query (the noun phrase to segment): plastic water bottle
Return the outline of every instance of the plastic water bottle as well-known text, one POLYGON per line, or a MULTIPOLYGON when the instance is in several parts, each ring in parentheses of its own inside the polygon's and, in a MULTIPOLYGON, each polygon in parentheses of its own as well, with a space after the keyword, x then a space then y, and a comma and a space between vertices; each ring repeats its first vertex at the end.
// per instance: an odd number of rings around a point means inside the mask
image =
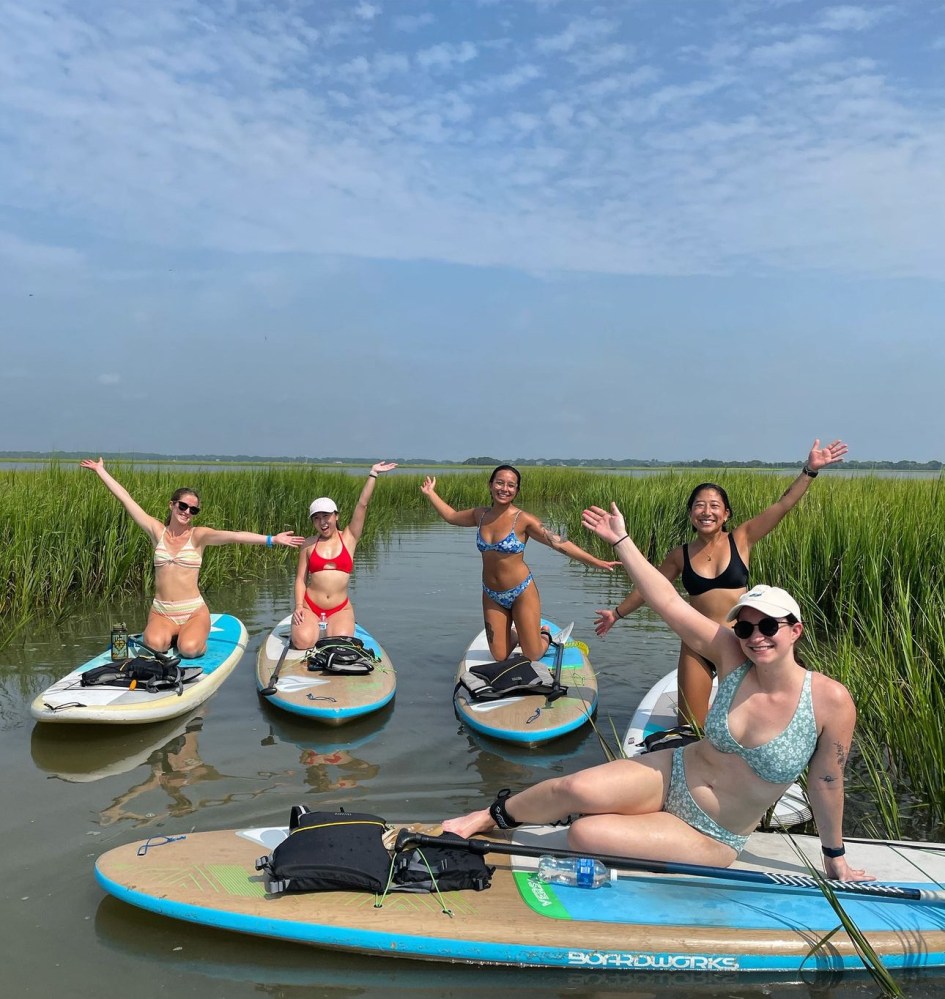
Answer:
POLYGON ((327 635, 327 615, 323 612, 321 612, 319 620, 319 640, 324 639, 327 635))
POLYGON ((574 858, 544 855, 539 858, 538 876, 541 881, 555 884, 587 888, 598 888, 616 880, 616 871, 608 869, 600 861, 587 857, 574 858))

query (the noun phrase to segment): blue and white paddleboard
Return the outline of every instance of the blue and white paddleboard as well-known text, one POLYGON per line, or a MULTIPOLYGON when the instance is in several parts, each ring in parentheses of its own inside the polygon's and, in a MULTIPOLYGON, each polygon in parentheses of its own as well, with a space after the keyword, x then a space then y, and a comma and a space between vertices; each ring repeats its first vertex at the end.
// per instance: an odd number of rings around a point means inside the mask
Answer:
MULTIPOLYGON (((454 707, 457 715, 472 731, 497 739, 525 746, 540 745, 579 729, 591 719, 597 707, 598 693, 597 679, 585 652, 579 643, 564 643, 560 683, 568 688, 566 694, 554 700, 532 694, 489 701, 475 701, 464 687, 460 686, 454 691, 454 707)), ((458 667, 457 678, 473 666, 493 662, 484 629, 472 641, 458 667)), ((541 661, 553 674, 555 666, 555 646, 552 645, 541 661)), ((542 624, 550 627, 553 636, 560 631, 559 626, 543 618, 542 624)))
MULTIPOLYGON (((563 967, 585 971, 677 971, 700 975, 863 970, 862 959, 827 899, 817 888, 748 884, 724 878, 659 875, 622 870, 618 879, 598 889, 561 887, 536 880, 534 858, 493 853, 485 859, 496 868, 490 889, 429 895, 389 895, 378 900, 371 894, 342 892, 268 895, 254 862, 285 838, 285 828, 263 828, 157 836, 113 849, 98 859, 95 871, 100 887, 118 899, 160 915, 224 930, 378 956, 517 966, 563 967)), ((843 895, 843 907, 889 969, 945 968, 945 904, 843 895)), ((882 882, 935 890, 945 882, 945 844, 846 841, 851 863, 875 873, 882 882)), ((807 875, 793 844, 818 868, 820 843, 812 837, 754 833, 735 868, 807 875)), ((565 844, 565 830, 524 826, 514 832, 514 842, 531 849, 552 850, 565 844)))
MULTIPOLYGON (((678 701, 677 684, 677 671, 673 670, 660 679, 647 693, 633 715, 623 740, 622 747, 625 756, 631 757, 647 752, 643 742, 649 735, 675 728, 678 724, 677 705, 678 701)), ((799 784, 793 783, 775 805, 767 825, 779 828, 787 828, 810 821, 812 814, 806 795, 799 784)), ((713 699, 717 687, 717 683, 714 679, 712 690, 713 699)))
POLYGON ((209 698, 219 687, 240 661, 247 644, 247 631, 238 619, 228 614, 211 614, 211 628, 205 654, 198 658, 182 660, 180 666, 186 669, 200 669, 199 675, 183 685, 181 693, 171 690, 150 692, 142 687, 135 688, 100 686, 82 687, 80 675, 89 669, 109 663, 112 655, 107 650, 63 677, 35 698, 29 711, 37 721, 56 723, 139 724, 165 720, 185 714, 209 698))
POLYGON ((379 657, 372 672, 364 675, 340 675, 308 670, 306 658, 308 653, 288 647, 292 615, 281 620, 262 645, 257 658, 257 689, 261 691, 274 686, 275 692, 265 698, 272 706, 302 717, 325 724, 338 725, 380 710, 393 699, 396 687, 396 676, 392 663, 381 645, 360 625, 355 626, 355 637, 379 657), (275 681, 271 682, 281 658, 282 663, 275 681))

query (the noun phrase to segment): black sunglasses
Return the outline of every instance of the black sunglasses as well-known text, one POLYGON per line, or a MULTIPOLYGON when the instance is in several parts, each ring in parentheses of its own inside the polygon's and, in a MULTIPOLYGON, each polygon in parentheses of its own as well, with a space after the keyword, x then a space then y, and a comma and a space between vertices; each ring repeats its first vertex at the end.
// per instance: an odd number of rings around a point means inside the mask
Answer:
POLYGON ((736 636, 742 640, 747 640, 752 636, 756 628, 764 637, 773 637, 783 625, 788 623, 786 619, 779 619, 765 616, 756 623, 740 620, 735 623, 733 630, 736 636))
POLYGON ((182 501, 176 501, 178 510, 183 513, 188 511, 195 516, 200 513, 200 506, 192 506, 182 501))

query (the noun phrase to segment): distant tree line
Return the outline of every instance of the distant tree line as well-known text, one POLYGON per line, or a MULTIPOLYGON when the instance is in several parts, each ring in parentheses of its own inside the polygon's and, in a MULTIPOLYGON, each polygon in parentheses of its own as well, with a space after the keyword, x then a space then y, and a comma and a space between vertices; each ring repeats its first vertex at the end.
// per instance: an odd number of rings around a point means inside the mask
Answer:
MULTIPOLYGON (((727 468, 768 469, 801 468, 803 461, 767 462, 759 460, 729 461, 713 458, 668 461, 652 458, 588 458, 524 458, 504 459, 488 456, 479 456, 457 461, 434 458, 392 458, 402 465, 474 466, 493 467, 505 463, 530 467, 553 466, 597 468, 727 468)), ((307 456, 265 456, 241 454, 230 455, 210 454, 174 455, 136 451, 132 452, 105 452, 102 456, 109 460, 169 463, 173 462, 280 463, 307 464, 369 465, 388 456, 366 457, 330 456, 318 458, 307 456)), ((839 467, 857 470, 940 471, 943 467, 942 461, 880 460, 875 461, 847 460, 839 467)), ((92 452, 70 452, 0 451, 0 459, 77 461, 92 452)))

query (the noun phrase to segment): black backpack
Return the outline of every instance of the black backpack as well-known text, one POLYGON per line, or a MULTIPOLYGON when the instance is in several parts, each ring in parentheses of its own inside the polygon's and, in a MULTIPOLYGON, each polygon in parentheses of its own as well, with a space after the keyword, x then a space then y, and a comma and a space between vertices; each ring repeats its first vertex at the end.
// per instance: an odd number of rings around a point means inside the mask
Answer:
MULTIPOLYGON (((495 868, 486 865, 481 855, 462 847, 458 849, 445 845, 420 847, 399 853, 394 857, 393 877, 397 892, 427 892, 469 889, 480 891, 489 888, 495 868)), ((466 843, 458 834, 446 832, 436 838, 446 844, 450 842, 466 843)))
POLYGON ((289 836, 274 849, 271 855, 258 858, 255 869, 265 871, 268 880, 267 889, 270 893, 320 891, 363 891, 378 894, 384 891, 390 878, 391 858, 381 839, 387 828, 385 820, 375 815, 364 813, 346 813, 343 808, 336 812, 310 812, 304 804, 291 807, 289 836))
POLYGON ((527 694, 537 694, 556 698, 565 693, 568 688, 555 685, 551 671, 541 662, 533 662, 520 653, 501 661, 473 666, 460 676, 456 689, 463 686, 473 699, 483 701, 527 694))
POLYGON ((193 680, 203 672, 201 667, 181 667, 179 659, 175 658, 160 660, 144 657, 135 657, 128 659, 115 661, 87 670, 80 675, 81 685, 85 687, 103 685, 130 688, 141 688, 153 693, 167 690, 176 689, 178 696, 182 695, 184 684, 193 680))
POLYGON ((367 674, 373 671, 375 663, 380 661, 373 650, 366 648, 361 640, 353 637, 341 636, 320 639, 308 657, 308 670, 347 675, 367 674))
MULTIPOLYGON (((335 812, 310 812, 303 804, 291 808, 289 836, 268 855, 257 859, 255 866, 266 873, 268 893, 277 894, 284 892, 357 891, 379 894, 390 892, 424 893, 465 889, 483 890, 489 887, 494 868, 486 866, 481 856, 467 850, 433 846, 405 851, 392 856, 383 843, 383 834, 390 828, 384 819, 369 813, 348 813, 342 808, 335 812)), ((454 834, 444 833, 439 839, 445 843, 463 840, 454 834)))

